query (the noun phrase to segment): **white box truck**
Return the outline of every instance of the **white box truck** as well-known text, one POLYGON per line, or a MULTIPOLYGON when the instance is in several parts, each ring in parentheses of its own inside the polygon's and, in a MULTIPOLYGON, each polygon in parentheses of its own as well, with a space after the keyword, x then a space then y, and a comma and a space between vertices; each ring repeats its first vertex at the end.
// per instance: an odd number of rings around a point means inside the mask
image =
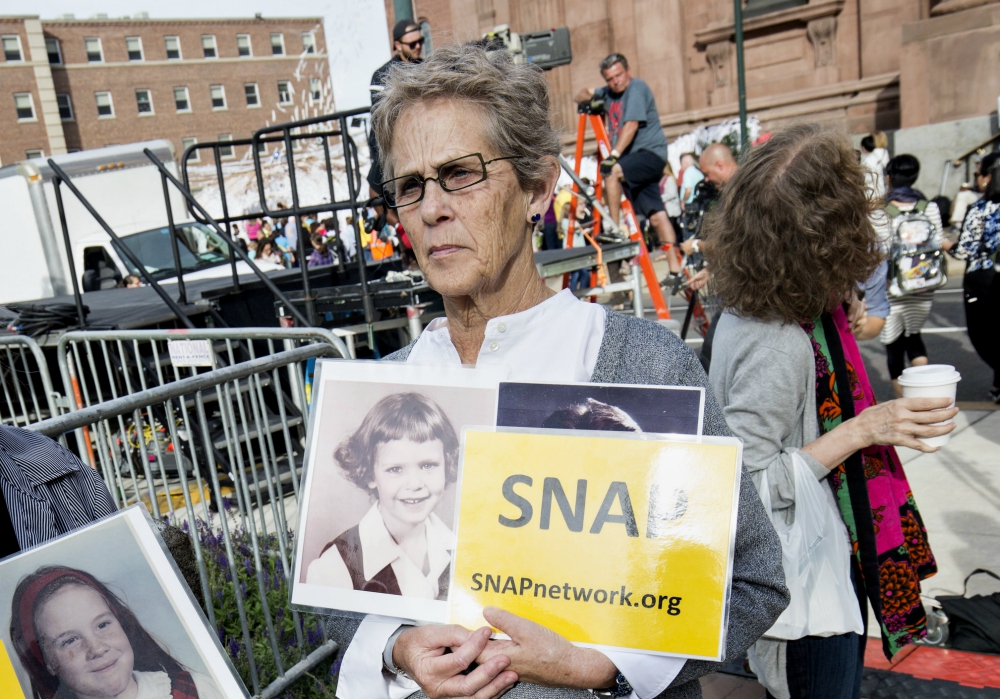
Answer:
MULTIPOLYGON (((148 147, 176 178, 177 170, 172 143, 164 139, 61 155, 52 157, 92 206, 135 255, 158 283, 177 282, 160 172, 142 151, 148 147)), ((54 173, 46 158, 36 158, 0 168, 0 209, 5 223, 0 234, 6 254, 0 256, 0 304, 49 298, 73 294, 69 262, 54 190, 54 173)), ((115 288, 124 276, 139 272, 65 184, 61 190, 71 251, 81 292, 115 288)), ((184 280, 230 276, 229 247, 211 228, 191 220, 183 198, 172 184, 168 188, 179 245, 184 280)), ((252 271, 244 262, 237 261, 237 273, 246 275, 252 271)), ((257 264, 264 271, 280 269, 277 265, 257 264)))

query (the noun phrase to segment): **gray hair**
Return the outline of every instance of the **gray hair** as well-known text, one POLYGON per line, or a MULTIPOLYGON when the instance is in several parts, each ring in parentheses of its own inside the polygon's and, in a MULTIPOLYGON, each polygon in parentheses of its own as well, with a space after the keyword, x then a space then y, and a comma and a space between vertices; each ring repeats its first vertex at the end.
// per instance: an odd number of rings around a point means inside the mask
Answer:
POLYGON ((621 64, 624 69, 628 71, 629 65, 627 59, 623 54, 615 52, 610 54, 604 59, 603 59, 599 65, 601 74, 602 74, 616 64, 621 64))
POLYGON ((494 152, 491 157, 522 156, 510 161, 523 191, 534 191, 551 171, 552 161, 544 156, 556 157, 561 149, 561 139, 550 121, 548 87, 540 68, 530 64, 516 64, 507 50, 487 50, 480 45, 466 44, 439 48, 424 62, 415 64, 400 62, 392 64, 383 92, 372 112, 372 122, 384 177, 389 180, 395 176, 392 161, 392 138, 396 124, 405 110, 416 103, 448 98, 480 106, 485 137, 494 152))

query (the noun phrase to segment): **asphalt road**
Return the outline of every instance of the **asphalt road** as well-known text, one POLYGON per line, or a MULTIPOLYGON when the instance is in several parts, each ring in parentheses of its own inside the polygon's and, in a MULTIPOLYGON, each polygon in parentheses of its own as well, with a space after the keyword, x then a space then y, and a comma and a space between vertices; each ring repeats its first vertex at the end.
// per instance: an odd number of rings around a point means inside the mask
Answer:
MULTIPOLYGON (((922 334, 931 364, 952 364, 963 377, 957 388, 957 401, 980 403, 989 400, 988 391, 992 383, 992 370, 975 352, 967 334, 960 275, 952 277, 946 288, 935 292, 933 307, 922 334)), ((884 346, 877 339, 860 343, 869 376, 879 400, 888 400, 894 397, 889 379, 884 346)))

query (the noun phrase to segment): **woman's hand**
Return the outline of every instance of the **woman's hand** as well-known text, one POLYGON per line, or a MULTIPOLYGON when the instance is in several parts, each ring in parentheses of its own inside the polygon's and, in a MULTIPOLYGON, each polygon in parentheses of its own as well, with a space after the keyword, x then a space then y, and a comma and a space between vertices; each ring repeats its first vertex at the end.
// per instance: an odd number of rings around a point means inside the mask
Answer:
POLYGON ((867 408, 844 425, 850 425, 865 447, 875 444, 889 444, 908 447, 928 453, 937 451, 940 447, 930 447, 920 441, 919 437, 935 437, 950 433, 956 427, 953 422, 943 425, 931 424, 951 420, 960 410, 956 407, 949 407, 953 401, 949 398, 901 398, 867 408))
POLYGON ((847 312, 851 332, 856 336, 861 335, 863 331, 868 318, 866 302, 858 298, 857 294, 852 294, 847 312))
POLYGON ((397 638, 392 653, 393 663, 418 683, 426 695, 432 699, 496 699, 506 692, 518 679, 517 674, 506 669, 512 662, 503 653, 495 653, 490 658, 482 660, 477 668, 467 675, 462 674, 482 653, 491 635, 490 627, 483 627, 473 632, 458 625, 427 625, 407 629, 397 638))
POLYGON ((930 447, 919 440, 920 436, 926 438, 948 434, 955 428, 955 424, 936 425, 931 424, 951 420, 959 412, 957 407, 948 407, 952 401, 948 398, 902 398, 869 407, 856 416, 803 447, 803 451, 831 470, 837 467, 850 455, 871 445, 882 444, 908 447, 927 453, 938 451, 939 447, 930 447))
POLYGON ((479 657, 478 662, 486 664, 498 657, 509 658, 510 670, 515 672, 520 680, 544 686, 584 689, 598 689, 613 686, 618 670, 608 657, 598 651, 575 646, 559 634, 533 622, 495 607, 488 607, 482 612, 487 621, 510 637, 510 640, 496 640, 489 643, 479 657))

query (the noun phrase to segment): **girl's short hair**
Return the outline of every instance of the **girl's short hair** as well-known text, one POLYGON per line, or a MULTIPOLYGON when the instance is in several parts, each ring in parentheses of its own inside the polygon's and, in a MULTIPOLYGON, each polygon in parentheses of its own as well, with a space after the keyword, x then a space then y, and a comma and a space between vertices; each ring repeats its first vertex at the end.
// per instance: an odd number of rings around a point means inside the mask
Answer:
POLYGON ((878 237, 868 217, 876 205, 866 191, 866 174, 846 135, 809 124, 787 128, 753 150, 723 189, 720 208, 706 218, 704 233, 715 293, 721 298, 722 306, 739 315, 795 323, 806 322, 833 308, 855 289, 856 284, 869 278, 881 260, 878 237))
POLYGON ((379 446, 387 442, 406 439, 419 443, 440 439, 443 446, 445 464, 446 482, 451 484, 457 480, 459 440, 451 422, 437 403, 416 391, 389 395, 382 399, 371 408, 356 431, 341 442, 334 452, 334 459, 350 481, 365 490, 371 490, 368 484, 374 480, 374 466, 379 446))
POLYGON ((619 408, 588 397, 587 400, 558 409, 548 416, 542 424, 541 428, 587 430, 618 431, 642 432, 642 430, 632 417, 619 408))
POLYGON ((165 672, 172 677, 183 671, 183 666, 169 654, 141 624, 127 605, 103 583, 85 571, 63 566, 43 566, 21 580, 15 590, 12 600, 10 637, 22 666, 30 676, 34 695, 39 699, 54 699, 59 693, 60 679, 49 672, 36 630, 36 616, 48 600, 61 590, 71 585, 91 588, 101 595, 121 626, 128 639, 134 653, 134 671, 147 672, 165 672))

